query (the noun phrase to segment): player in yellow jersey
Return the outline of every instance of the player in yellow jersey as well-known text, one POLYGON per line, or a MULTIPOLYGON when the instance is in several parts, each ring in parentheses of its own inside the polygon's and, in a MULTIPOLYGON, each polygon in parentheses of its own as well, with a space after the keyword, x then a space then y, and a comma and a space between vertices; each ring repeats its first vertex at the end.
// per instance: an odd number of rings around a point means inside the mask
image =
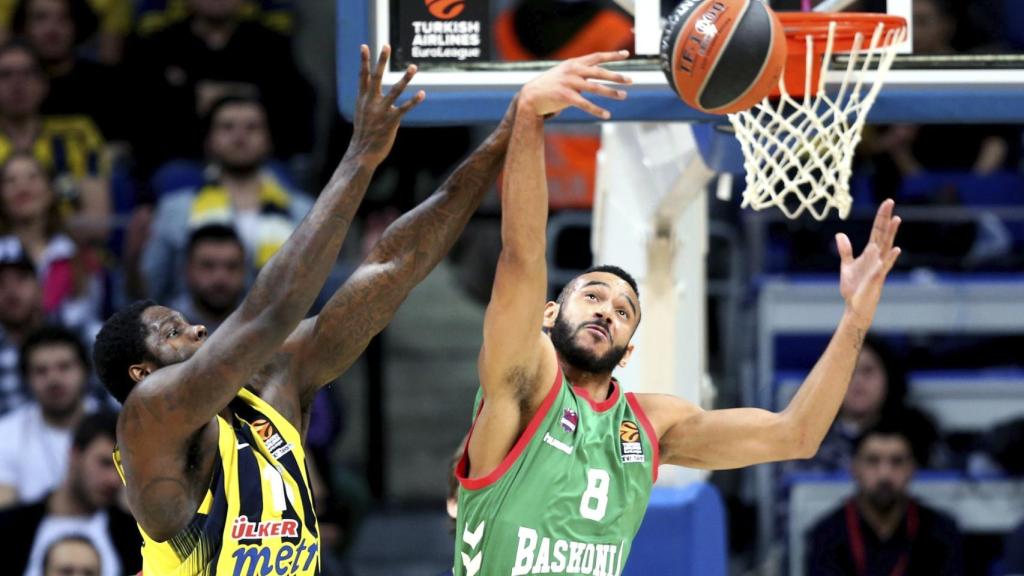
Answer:
POLYGON ((361 86, 351 143, 342 162, 304 221, 259 274, 247 298, 209 338, 203 326, 191 325, 176 311, 148 302, 137 303, 109 318, 97 338, 94 353, 100 378, 124 406, 118 421, 116 460, 127 487, 128 502, 143 534, 143 572, 145 576, 188 575, 320 574, 320 543, 302 446, 314 392, 348 368, 373 336, 384 327, 407 294, 447 252, 493 182, 503 162, 512 120, 507 118, 428 200, 395 222, 348 281, 333 296, 317 317, 302 321, 338 256, 341 243, 376 167, 390 151, 402 115, 423 99, 422 91, 397 107, 396 101, 416 71, 413 66, 386 96, 380 87, 389 52, 385 47, 372 73, 368 47, 362 50, 361 86))

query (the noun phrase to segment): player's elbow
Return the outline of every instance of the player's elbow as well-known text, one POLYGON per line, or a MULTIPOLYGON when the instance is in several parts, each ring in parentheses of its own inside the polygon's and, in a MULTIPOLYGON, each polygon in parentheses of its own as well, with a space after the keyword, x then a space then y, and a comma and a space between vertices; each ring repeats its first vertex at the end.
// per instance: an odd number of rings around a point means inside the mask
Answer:
POLYGON ((791 427, 792 429, 789 434, 789 439, 790 453, 788 459, 809 459, 815 456, 820 446, 821 439, 816 437, 805 427, 798 424, 791 427))
POLYGON ((779 414, 775 424, 777 431, 773 436, 775 440, 775 453, 779 455, 779 460, 796 460, 812 458, 817 452, 822 439, 815 436, 809 427, 783 414, 779 414))

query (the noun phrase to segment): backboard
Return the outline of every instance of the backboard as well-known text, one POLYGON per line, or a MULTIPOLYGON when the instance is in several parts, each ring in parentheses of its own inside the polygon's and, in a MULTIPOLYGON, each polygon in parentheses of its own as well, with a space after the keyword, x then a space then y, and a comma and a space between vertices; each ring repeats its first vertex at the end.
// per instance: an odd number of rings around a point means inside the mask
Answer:
MULTIPOLYGON (((429 98, 408 117, 406 124, 427 125, 487 123, 500 119, 516 89, 554 61, 574 52, 627 47, 635 56, 620 66, 635 80, 626 102, 607 102, 615 121, 714 121, 720 118, 704 114, 683 105, 668 86, 656 62, 663 16, 673 8, 676 0, 620 0, 601 2, 594 0, 344 0, 338 6, 339 103, 343 113, 350 118, 355 102, 359 44, 368 43, 374 52, 389 42, 395 54, 384 84, 394 84, 407 64, 414 63, 421 68, 414 85, 427 91, 429 98)), ((1018 0, 985 0, 969 3, 992 14, 973 36, 998 36, 999 50, 958 38, 958 44, 971 48, 971 54, 912 53, 910 40, 898 58, 869 117, 870 122, 1018 123, 1024 121, 1024 4, 1018 0)), ((914 25, 912 0, 816 0, 807 3, 820 10, 846 4, 853 10, 886 12, 907 17, 913 32, 920 29, 930 52, 947 51, 935 46, 933 14, 918 12, 921 21, 914 25)), ((771 0, 775 10, 800 10, 803 0, 771 0)), ((592 117, 573 110, 559 117, 561 121, 592 121, 592 117)))

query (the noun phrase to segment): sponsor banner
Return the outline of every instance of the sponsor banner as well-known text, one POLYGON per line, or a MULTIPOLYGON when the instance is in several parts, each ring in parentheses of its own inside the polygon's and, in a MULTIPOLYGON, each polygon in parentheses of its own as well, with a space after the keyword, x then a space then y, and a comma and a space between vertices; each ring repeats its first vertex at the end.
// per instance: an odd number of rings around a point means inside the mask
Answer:
POLYGON ((393 20, 392 35, 398 41, 393 43, 395 67, 399 69, 411 63, 469 62, 489 60, 491 39, 490 7, 488 0, 392 0, 390 13, 398 18, 393 20), (397 31, 394 25, 397 20, 397 31))

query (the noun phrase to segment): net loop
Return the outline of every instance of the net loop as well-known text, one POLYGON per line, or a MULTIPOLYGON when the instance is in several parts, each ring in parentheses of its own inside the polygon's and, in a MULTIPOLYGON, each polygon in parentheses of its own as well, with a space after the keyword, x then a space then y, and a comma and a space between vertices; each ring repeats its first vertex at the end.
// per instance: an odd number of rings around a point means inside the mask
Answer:
POLYGON ((897 52, 897 45, 906 39, 906 22, 901 18, 860 14, 785 14, 779 14, 788 32, 790 56, 785 74, 780 81, 778 94, 767 97, 751 109, 727 116, 743 152, 746 185, 742 204, 758 211, 775 205, 789 218, 794 219, 808 211, 816 220, 824 220, 833 209, 844 219, 849 215, 852 204, 849 185, 855 148, 859 144, 868 113, 874 103, 897 52), (841 52, 849 54, 839 85, 827 89, 827 80, 836 65, 832 54, 841 52), (790 69, 803 60, 803 71, 790 69), (828 17, 827 32, 820 21, 828 17), (810 17, 818 17, 813 26, 807 22, 810 17))

